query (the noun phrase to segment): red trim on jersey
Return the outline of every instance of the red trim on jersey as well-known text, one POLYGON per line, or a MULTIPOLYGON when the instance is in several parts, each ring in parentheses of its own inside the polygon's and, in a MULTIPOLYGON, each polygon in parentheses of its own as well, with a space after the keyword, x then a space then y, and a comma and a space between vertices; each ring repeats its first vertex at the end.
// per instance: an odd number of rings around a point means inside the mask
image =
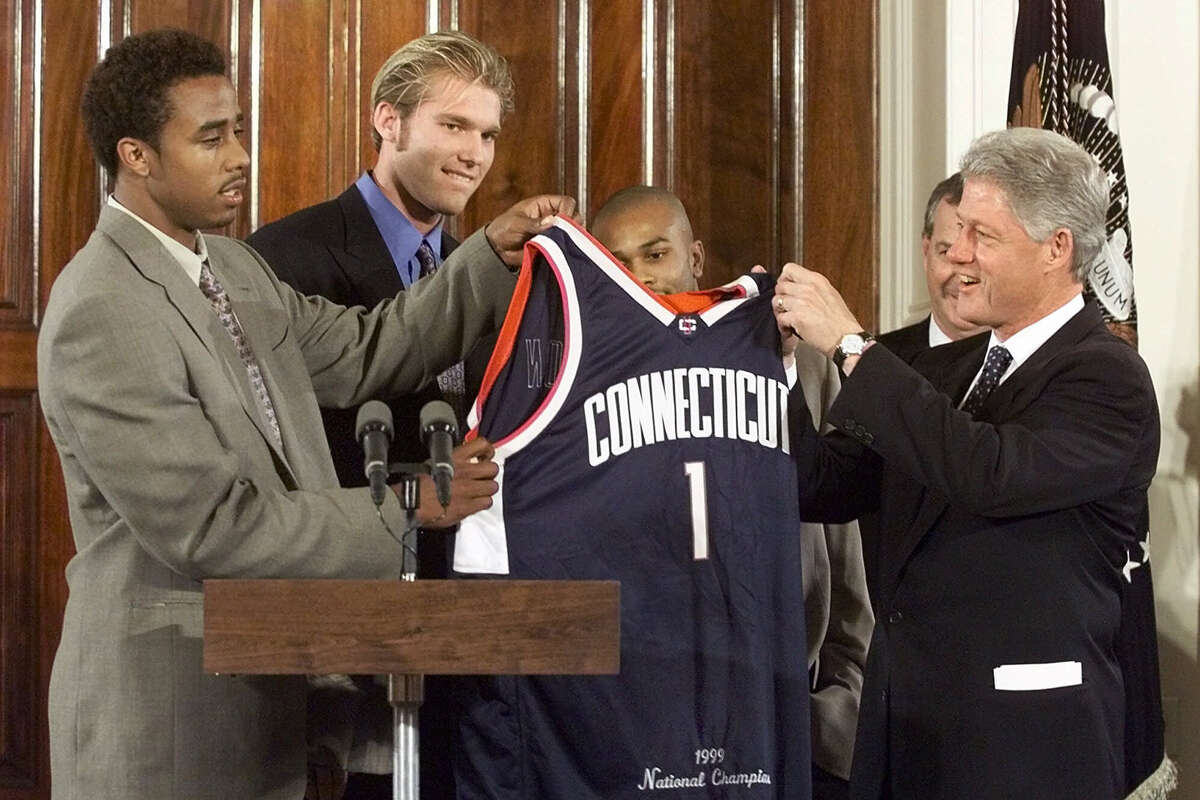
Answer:
POLYGON ((739 286, 723 287, 664 295, 653 292, 634 276, 632 272, 582 226, 574 220, 564 217, 558 218, 569 224, 585 236, 610 260, 613 265, 621 270, 650 297, 655 299, 660 305, 675 314, 699 313, 713 307, 722 300, 746 296, 745 288, 739 286))
MULTIPOLYGON (((533 248, 525 247, 523 254, 523 259, 515 289, 496 343, 487 365, 475 403, 477 417, 482 419, 483 410, 491 390, 504 366, 510 359, 515 345, 520 325, 529 296, 532 284, 533 248)), ((470 441, 478 437, 478 428, 472 428, 464 437, 464 441, 470 441)))
POLYGON ((570 355, 573 343, 571 339, 571 307, 560 269, 548 252, 535 242, 531 241, 526 247, 526 259, 531 250, 536 248, 553 271, 559 288, 563 317, 563 349, 554 382, 535 411, 526 418, 517 428, 493 444, 497 447, 505 444, 519 435, 540 417, 560 389, 566 365, 570 355))

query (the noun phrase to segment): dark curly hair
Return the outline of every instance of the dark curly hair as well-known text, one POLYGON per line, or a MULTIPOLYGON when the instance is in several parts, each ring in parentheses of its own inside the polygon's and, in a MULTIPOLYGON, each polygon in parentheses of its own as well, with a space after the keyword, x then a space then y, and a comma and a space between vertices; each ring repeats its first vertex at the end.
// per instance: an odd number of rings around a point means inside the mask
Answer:
POLYGON ((125 136, 135 137, 158 149, 161 131, 173 112, 167 96, 171 87, 182 80, 195 77, 226 74, 225 56, 214 43, 183 30, 164 28, 130 36, 108 49, 103 60, 92 71, 84 91, 81 107, 86 132, 95 158, 115 178, 117 166, 116 143, 125 136))

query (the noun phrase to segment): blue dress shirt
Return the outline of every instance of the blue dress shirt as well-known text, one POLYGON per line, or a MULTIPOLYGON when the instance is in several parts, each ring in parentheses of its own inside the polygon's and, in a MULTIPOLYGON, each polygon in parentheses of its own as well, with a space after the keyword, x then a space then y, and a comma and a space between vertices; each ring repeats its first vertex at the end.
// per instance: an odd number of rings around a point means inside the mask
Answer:
POLYGON ((370 213, 391 255, 402 283, 406 290, 420 275, 420 264, 415 254, 423 239, 428 242, 440 264, 442 229, 441 222, 423 237, 408 219, 383 193, 374 180, 370 172, 366 170, 355 183, 364 198, 370 213))

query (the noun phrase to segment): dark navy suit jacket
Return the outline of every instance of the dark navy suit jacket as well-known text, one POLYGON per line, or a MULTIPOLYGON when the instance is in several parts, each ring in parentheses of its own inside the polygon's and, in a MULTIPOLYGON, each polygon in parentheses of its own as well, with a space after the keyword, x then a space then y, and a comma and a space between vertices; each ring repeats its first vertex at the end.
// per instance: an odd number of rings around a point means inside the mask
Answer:
POLYGON ((1148 371, 1136 351, 1107 331, 1096 307, 1089 304, 992 393, 975 420, 956 408, 982 361, 987 340, 977 337, 928 350, 910 367, 883 346, 869 349, 845 384, 828 417, 838 431, 822 438, 794 433, 807 517, 833 521, 878 508, 883 527, 876 604, 880 611, 868 659, 852 777, 855 798, 1085 798, 1125 795, 1124 691, 1116 650, 1126 583, 1122 567, 1145 532, 1148 487, 1155 470, 1159 443, 1159 415, 1148 371), (995 690, 993 669, 999 665, 1080 661, 1083 684, 1035 691, 995 690))

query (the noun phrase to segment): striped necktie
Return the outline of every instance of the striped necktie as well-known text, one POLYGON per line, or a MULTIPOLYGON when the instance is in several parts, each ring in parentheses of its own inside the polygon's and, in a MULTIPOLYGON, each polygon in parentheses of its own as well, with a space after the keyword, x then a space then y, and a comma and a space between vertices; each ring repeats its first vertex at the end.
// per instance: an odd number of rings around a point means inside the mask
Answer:
POLYGON ((212 271, 208 259, 203 259, 201 266, 199 287, 212 306, 222 325, 230 336, 246 370, 247 376, 261 414, 273 436, 274 444, 282 451, 282 441, 276 414, 257 359, 231 305, 228 295, 212 271))

